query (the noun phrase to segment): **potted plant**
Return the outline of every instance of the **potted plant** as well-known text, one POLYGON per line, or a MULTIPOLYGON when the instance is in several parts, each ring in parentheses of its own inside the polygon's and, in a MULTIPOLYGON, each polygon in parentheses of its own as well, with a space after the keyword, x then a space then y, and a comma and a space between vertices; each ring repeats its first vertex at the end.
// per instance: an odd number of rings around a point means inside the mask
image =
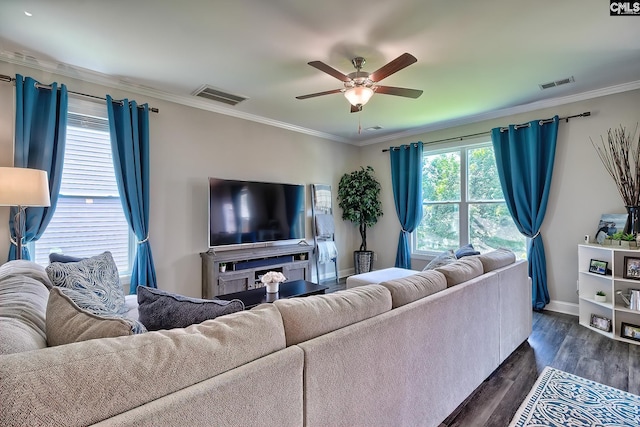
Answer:
POLYGON ((379 196, 381 187, 379 183, 374 176, 374 171, 371 165, 341 176, 338 187, 338 202, 343 211, 342 219, 350 221, 358 225, 361 238, 361 243, 359 251, 354 251, 354 265, 356 274, 372 271, 373 251, 367 251, 367 228, 376 224, 379 217, 383 215, 379 196))
POLYGON ((613 180, 626 208, 628 215, 628 220, 624 231, 635 235, 640 234, 640 137, 636 140, 637 125, 633 136, 621 125, 617 128, 608 130, 606 143, 601 135, 601 143, 597 144, 591 141, 604 167, 613 180))
POLYGON ((225 272, 226 270, 226 263, 223 262, 219 264, 219 271, 221 272, 225 272))
POLYGON ((606 293, 602 291, 598 291, 595 295, 595 301, 600 302, 606 302, 606 293))
POLYGON ((633 233, 626 233, 621 231, 616 233, 611 236, 612 240, 614 246, 620 246, 626 248, 637 248, 636 239, 633 233))

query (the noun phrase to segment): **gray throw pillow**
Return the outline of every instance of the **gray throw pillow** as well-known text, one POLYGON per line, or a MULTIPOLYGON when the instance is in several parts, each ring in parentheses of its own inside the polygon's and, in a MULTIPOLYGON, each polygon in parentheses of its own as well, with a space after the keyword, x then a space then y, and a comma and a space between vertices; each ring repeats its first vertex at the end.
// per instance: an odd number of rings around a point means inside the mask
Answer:
POLYGON ((50 253, 49 255, 49 259, 50 263, 57 262, 67 263, 68 262, 77 262, 82 260, 86 258, 82 258, 63 254, 60 253, 50 253))
POLYGON ((125 314, 128 310, 125 300, 124 291, 120 281, 118 270, 111 253, 107 251, 102 254, 76 262, 55 262, 48 265, 46 271, 53 285, 73 289, 82 293, 90 293, 98 297, 106 310, 112 314, 125 314))
POLYGON ((244 310, 244 303, 239 300, 209 300, 192 298, 138 285, 137 291, 139 320, 149 331, 156 330, 178 328, 182 328, 224 315, 244 310))
POLYGON ((453 250, 448 250, 441 253, 428 264, 422 271, 432 270, 436 268, 453 262, 457 259, 453 250))
POLYGON ((468 256, 479 255, 480 253, 481 252, 475 250, 472 244, 468 244, 459 248, 455 251, 455 255, 457 259, 459 259, 468 256))

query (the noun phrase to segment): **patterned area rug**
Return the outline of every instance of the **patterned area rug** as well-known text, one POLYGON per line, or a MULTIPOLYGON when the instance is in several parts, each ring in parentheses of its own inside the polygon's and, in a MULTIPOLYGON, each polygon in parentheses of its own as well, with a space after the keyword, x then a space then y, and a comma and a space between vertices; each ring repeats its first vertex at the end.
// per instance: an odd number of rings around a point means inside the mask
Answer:
POLYGON ((550 367, 546 367, 527 397, 516 413, 509 427, 530 427, 534 426, 575 427, 625 426, 634 427, 640 426, 640 396, 623 391, 559 370, 550 367))

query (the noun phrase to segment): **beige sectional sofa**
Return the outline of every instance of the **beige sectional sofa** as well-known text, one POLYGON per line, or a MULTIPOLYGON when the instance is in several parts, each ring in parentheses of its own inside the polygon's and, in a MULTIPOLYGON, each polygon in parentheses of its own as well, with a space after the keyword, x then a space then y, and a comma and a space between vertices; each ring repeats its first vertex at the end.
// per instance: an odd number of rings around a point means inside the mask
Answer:
POLYGON ((325 295, 281 300, 184 328, 123 337, 98 339, 46 348, 43 305, 48 291, 42 282, 46 279, 35 264, 22 261, 19 269, 0 265, 0 337, 15 343, 1 346, 0 365, 0 426, 83 425, 353 426, 437 426, 530 335, 531 327, 531 295, 526 261, 515 261, 509 254, 495 253, 475 257, 470 266, 459 262, 448 271, 431 271, 377 285, 369 285, 325 295), (5 298, 19 304, 24 310, 11 309, 1 301, 5 298), (18 343, 21 334, 26 335, 26 343, 18 343))

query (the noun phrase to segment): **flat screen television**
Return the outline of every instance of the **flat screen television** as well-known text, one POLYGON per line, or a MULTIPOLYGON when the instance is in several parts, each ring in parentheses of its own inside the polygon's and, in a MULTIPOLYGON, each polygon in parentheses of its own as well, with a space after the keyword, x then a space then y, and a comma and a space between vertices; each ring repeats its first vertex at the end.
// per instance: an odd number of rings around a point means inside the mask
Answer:
POLYGON ((290 240, 295 239, 300 240, 305 238, 305 185, 231 180, 215 178, 209 178, 209 247, 290 240))

